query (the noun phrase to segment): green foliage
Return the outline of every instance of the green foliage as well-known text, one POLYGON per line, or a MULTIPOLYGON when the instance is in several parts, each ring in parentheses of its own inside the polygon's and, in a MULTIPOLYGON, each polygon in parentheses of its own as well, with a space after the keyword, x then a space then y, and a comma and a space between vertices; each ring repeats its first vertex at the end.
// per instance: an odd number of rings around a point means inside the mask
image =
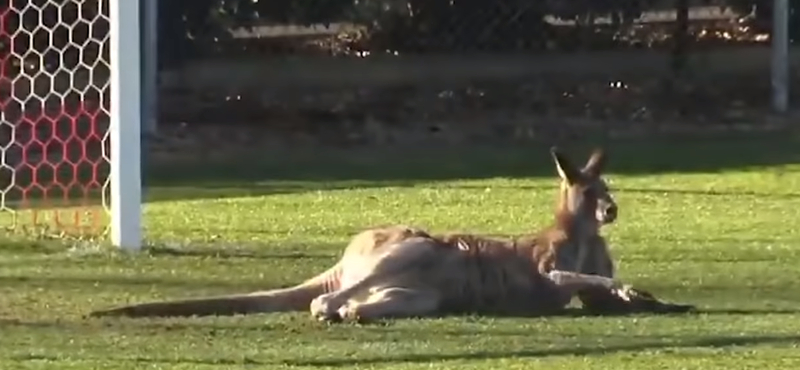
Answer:
POLYGON ((227 27, 245 26, 267 22, 303 24, 340 22, 346 20, 369 28, 370 50, 436 51, 441 52, 464 50, 505 50, 540 49, 555 37, 543 17, 548 14, 571 20, 583 20, 589 15, 613 14, 620 25, 638 16, 651 0, 599 0, 545 1, 541 2, 517 0, 375 0, 369 1, 347 0, 326 0, 307 1, 283 0, 253 2, 249 0, 160 0, 160 34, 163 41, 162 53, 173 55, 193 47, 188 35, 199 39, 225 38, 227 27))

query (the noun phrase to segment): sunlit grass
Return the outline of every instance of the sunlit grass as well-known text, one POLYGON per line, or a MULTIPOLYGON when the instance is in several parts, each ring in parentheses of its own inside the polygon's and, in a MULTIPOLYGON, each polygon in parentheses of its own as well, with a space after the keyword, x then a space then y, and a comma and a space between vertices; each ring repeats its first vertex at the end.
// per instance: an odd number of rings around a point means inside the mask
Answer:
MULTIPOLYGON (((741 145, 715 146, 714 159, 708 157, 706 145, 661 145, 649 151, 619 143, 612 153, 610 180, 619 204, 621 219, 605 230, 619 264, 619 277, 669 300, 698 304, 704 313, 689 316, 563 317, 537 319, 455 318, 395 321, 373 326, 326 325, 315 322, 305 313, 260 315, 241 317, 151 320, 88 320, 81 317, 94 308, 159 298, 237 292, 284 286, 323 269, 336 259, 348 237, 361 228, 377 224, 404 223, 439 231, 457 230, 506 235, 536 230, 550 221, 556 183, 545 150, 535 152, 544 159, 510 149, 498 150, 493 157, 460 157, 468 164, 451 164, 452 158, 428 156, 423 172, 434 174, 433 167, 449 168, 447 175, 414 178, 414 167, 398 162, 394 172, 386 168, 395 158, 355 167, 342 162, 340 174, 331 170, 330 158, 284 165, 274 164, 247 179, 184 182, 153 181, 144 212, 148 250, 138 255, 121 254, 86 243, 64 244, 42 241, 7 243, 0 255, 0 363, 4 369, 168 368, 173 369, 249 368, 524 369, 543 367, 554 369, 794 369, 800 367, 800 296, 797 292, 800 255, 800 167, 794 162, 792 142, 773 163, 749 161, 758 155, 752 146, 743 155, 741 145), (677 160, 694 170, 646 171, 648 161, 654 169, 677 160), (741 155, 741 164, 712 165, 727 156, 741 155), (526 174, 519 164, 529 159, 535 169, 526 174), (634 158, 620 153, 636 151, 644 154, 634 158), (708 169, 685 160, 706 161, 708 169), (312 178, 326 171, 325 179, 312 178)), ((760 147, 776 154, 778 145, 760 147)))

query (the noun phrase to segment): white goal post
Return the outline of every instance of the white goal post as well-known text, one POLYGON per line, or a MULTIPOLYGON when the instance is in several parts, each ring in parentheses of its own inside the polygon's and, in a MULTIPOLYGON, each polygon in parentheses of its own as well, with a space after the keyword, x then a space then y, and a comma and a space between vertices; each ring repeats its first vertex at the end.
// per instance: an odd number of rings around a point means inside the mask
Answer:
POLYGON ((110 83, 111 87, 109 136, 110 140, 110 181, 111 243, 125 250, 138 251, 142 245, 142 170, 141 135, 142 131, 141 86, 141 65, 142 58, 140 44, 140 0, 109 0, 110 46, 110 83))
POLYGON ((789 54, 790 34, 790 7, 789 0, 774 0, 773 5, 772 50, 772 65, 771 69, 772 101, 773 108, 778 114, 788 113, 789 109, 790 79, 790 59, 789 54))

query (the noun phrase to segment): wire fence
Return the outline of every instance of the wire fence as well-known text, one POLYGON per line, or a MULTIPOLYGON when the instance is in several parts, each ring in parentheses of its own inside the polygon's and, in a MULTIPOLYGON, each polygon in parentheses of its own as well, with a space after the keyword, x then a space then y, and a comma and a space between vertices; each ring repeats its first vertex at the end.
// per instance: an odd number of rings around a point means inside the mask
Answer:
MULTIPOLYGON (((355 143, 405 140, 421 136, 444 136, 457 141, 503 137, 563 137, 591 131, 592 126, 619 134, 697 129, 698 125, 739 127, 763 119, 770 109, 770 38, 773 1, 692 1, 688 0, 658 1, 612 0, 600 1, 434 1, 392 0, 369 2, 334 1, 301 3, 287 2, 224 2, 212 11, 187 13, 178 2, 159 2, 159 60, 162 73, 161 122, 177 122, 258 126, 272 133, 271 137, 319 137, 315 142, 355 143)), ((791 36, 800 38, 800 12, 792 9, 791 36)), ((797 53, 790 52, 790 62, 797 64, 797 53)))
POLYGON ((297 2, 290 0, 267 2, 207 0, 184 1, 158 2, 162 61, 166 64, 180 64, 188 60, 216 55, 230 57, 232 53, 250 55, 322 54, 339 55, 411 54, 489 52, 525 52, 538 54, 569 51, 635 48, 675 48, 678 41, 706 46, 750 42, 768 30, 772 14, 772 0, 609 0, 595 1, 577 0, 537 2, 508 0, 496 2, 478 0, 460 1, 383 0, 367 2, 340 0, 297 2))

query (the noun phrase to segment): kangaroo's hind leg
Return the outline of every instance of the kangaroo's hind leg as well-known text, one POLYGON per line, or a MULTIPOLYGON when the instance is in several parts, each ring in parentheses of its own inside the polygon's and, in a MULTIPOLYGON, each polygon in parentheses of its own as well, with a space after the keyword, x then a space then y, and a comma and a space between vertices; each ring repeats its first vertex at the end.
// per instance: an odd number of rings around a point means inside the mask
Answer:
POLYGON ((393 287, 376 289, 364 302, 352 301, 340 308, 338 312, 340 317, 344 320, 352 320, 361 322, 389 318, 423 317, 436 314, 440 306, 441 296, 436 290, 393 287))
POLYGON ((337 291, 319 296, 312 301, 310 305, 311 314, 319 320, 334 321, 340 320, 339 312, 342 307, 352 300, 358 300, 361 296, 374 294, 377 290, 387 286, 396 286, 409 273, 413 275, 416 268, 430 260, 434 260, 438 257, 436 254, 439 247, 434 240, 427 238, 414 237, 385 247, 379 254, 375 254, 369 257, 376 259, 370 263, 366 263, 362 258, 343 268, 352 270, 364 269, 364 265, 371 265, 360 277, 358 281, 337 291))

